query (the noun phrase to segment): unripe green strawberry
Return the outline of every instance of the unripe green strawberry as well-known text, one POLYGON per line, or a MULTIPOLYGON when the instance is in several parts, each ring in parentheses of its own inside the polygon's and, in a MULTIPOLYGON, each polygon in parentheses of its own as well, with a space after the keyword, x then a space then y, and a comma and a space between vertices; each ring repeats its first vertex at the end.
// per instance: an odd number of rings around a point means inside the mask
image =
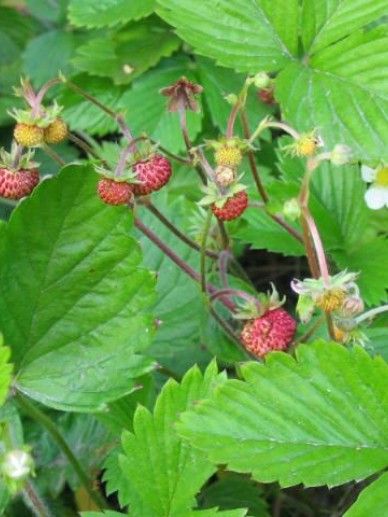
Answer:
POLYGON ((212 204, 211 208, 215 216, 220 220, 227 221, 235 219, 241 215, 244 212, 248 205, 248 197, 245 191, 241 191, 228 198, 222 207, 217 207, 216 204, 212 204))
POLYGON ((97 189, 100 199, 105 203, 111 205, 122 205, 130 203, 133 199, 133 186, 125 181, 116 181, 113 179, 107 178, 103 178, 99 180, 97 189))
POLYGON ((256 357, 261 358, 265 356, 268 352, 276 350, 284 350, 289 346, 293 339, 296 328, 296 322, 283 308, 277 308, 268 311, 261 316, 250 320, 244 325, 240 338, 242 343, 246 349, 256 357))
POLYGON ((15 127, 14 132, 14 137, 17 142, 21 145, 25 147, 34 147, 38 146, 43 143, 43 137, 44 131, 42 128, 35 125, 26 124, 22 123, 18 123, 15 127))
POLYGON ((39 172, 35 169, 20 170, 14 171, 3 168, 0 168, 0 196, 5 198, 17 200, 29 195, 39 182, 39 172))
POLYGON ((159 154, 155 154, 145 160, 141 160, 132 167, 135 174, 136 180, 139 183, 134 183, 133 187, 135 195, 140 196, 147 195, 162 188, 169 180, 172 174, 171 165, 168 159, 159 154))
POLYGON ((66 124, 61 118, 57 118, 50 124, 44 129, 44 141, 49 144, 57 144, 61 142, 66 139, 68 133, 68 129, 66 124))

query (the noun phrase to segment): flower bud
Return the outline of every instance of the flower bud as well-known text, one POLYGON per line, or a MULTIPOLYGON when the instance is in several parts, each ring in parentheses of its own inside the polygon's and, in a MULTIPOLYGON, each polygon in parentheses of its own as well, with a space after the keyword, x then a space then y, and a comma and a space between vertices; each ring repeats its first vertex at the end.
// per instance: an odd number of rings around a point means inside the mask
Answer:
POLYGON ((288 200, 284 203, 282 211, 285 217, 293 221, 297 220, 300 216, 301 215, 301 211, 299 203, 297 199, 293 198, 288 200))
POLYGON ((221 186, 222 187, 226 187, 230 185, 234 182, 235 178, 235 174, 234 170, 230 167, 224 166, 217 166, 217 167, 215 171, 215 177, 217 184, 221 186))
POLYGON ((24 479, 33 472, 33 460, 30 454, 26 451, 22 449, 15 449, 6 453, 3 460, 1 468, 4 476, 12 480, 16 481, 24 479))
POLYGON ((260 89, 264 89, 269 87, 271 83, 271 79, 267 73, 263 71, 258 73, 253 77, 253 83, 256 87, 260 89))
POLYGON ((238 102, 238 98, 236 94, 230 93, 232 94, 229 94, 225 95, 225 99, 229 104, 233 106, 238 102))
POLYGON ((338 166, 343 165, 349 163, 352 157, 352 152, 351 148, 346 145, 342 144, 337 144, 331 152, 330 157, 330 159, 331 163, 338 166))
POLYGON ((364 305, 363 301, 360 296, 354 295, 350 295, 352 296, 347 296, 344 300, 341 308, 341 312, 343 316, 349 317, 354 316, 360 313, 364 310, 364 305))

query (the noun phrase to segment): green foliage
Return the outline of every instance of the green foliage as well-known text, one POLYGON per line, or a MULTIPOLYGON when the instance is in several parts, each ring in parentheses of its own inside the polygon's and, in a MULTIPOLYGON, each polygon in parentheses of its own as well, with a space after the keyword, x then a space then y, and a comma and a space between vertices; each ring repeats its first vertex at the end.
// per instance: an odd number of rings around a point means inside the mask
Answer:
MULTIPOLYGON (((134 433, 124 432, 122 439, 123 454, 119 458, 119 468, 124 481, 124 490, 119 493, 121 504, 129 504, 132 516, 157 515, 161 516, 186 514, 194 504, 194 496, 210 475, 215 471, 215 467, 208 461, 203 453, 185 445, 176 433, 174 425, 180 413, 210 394, 215 387, 225 382, 225 376, 218 373, 214 361, 203 376, 195 366, 186 374, 180 385, 171 379, 165 384, 156 402, 154 412, 151 413, 143 407, 138 408, 134 417, 134 433)), ((108 478, 111 476, 108 470, 108 478)))
POLYGON ((344 515, 344 517, 365 517, 369 515, 384 515, 387 509, 388 472, 381 475, 378 479, 373 482, 365 489, 361 493, 357 500, 344 515))
POLYGON ((101 408, 103 404, 129 393, 135 386, 135 378, 152 368, 152 361, 140 354, 149 345, 152 332, 152 319, 147 309, 153 301, 153 275, 138 265, 141 259, 138 247, 128 235, 132 225, 131 214, 125 209, 113 209, 102 204, 95 196, 96 176, 87 166, 65 168, 57 178, 43 182, 32 197, 21 204, 15 212, 2 235, 0 246, 1 279, 0 324, 6 340, 12 344, 12 358, 16 365, 18 389, 51 407, 91 411, 101 408), (115 295, 106 305, 106 296, 115 291, 115 295), (41 216, 43 205, 45 216, 44 222, 41 216), (35 250, 34 255, 30 254, 31 246, 35 250))
POLYGON ((348 350, 337 344, 330 344, 322 341, 311 345, 301 345, 296 352, 296 360, 288 355, 276 352, 269 356, 265 365, 252 362, 244 365, 241 370, 245 381, 230 380, 224 384, 206 401, 197 405, 195 410, 185 414, 179 428, 180 434, 194 446, 207 453, 210 459, 216 463, 227 464, 229 469, 239 472, 251 472, 255 480, 263 482, 278 481, 283 487, 302 483, 308 486, 328 485, 333 486, 368 476, 387 466, 388 462, 387 444, 383 431, 387 413, 384 395, 387 389, 388 365, 380 358, 371 359, 360 347, 348 350))
POLYGON ((3 339, 0 333, 0 406, 3 405, 6 399, 9 387, 11 382, 11 378, 13 367, 9 362, 10 354, 10 348, 3 345, 3 339))

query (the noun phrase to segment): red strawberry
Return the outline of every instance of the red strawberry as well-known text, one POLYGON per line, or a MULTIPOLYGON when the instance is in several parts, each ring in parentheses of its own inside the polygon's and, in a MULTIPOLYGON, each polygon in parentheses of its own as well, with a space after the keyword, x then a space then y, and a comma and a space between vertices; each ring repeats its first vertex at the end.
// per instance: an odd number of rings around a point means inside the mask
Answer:
POLYGON ((98 188, 97 188, 100 199, 107 204, 112 205, 122 205, 127 204, 132 201, 133 197, 133 185, 130 184, 124 181, 116 181, 112 179, 108 178, 101 178, 98 183, 98 188))
POLYGON ((238 217, 244 212, 247 207, 248 203, 248 197, 245 191, 240 191, 227 200, 224 205, 220 208, 213 204, 211 208, 214 214, 217 218, 221 220, 226 221, 234 219, 238 217))
POLYGON ((5 168, 0 168, 0 196, 6 198, 18 200, 30 194, 39 182, 39 172, 35 169, 31 169, 12 171, 5 168))
POLYGON ((274 97, 274 92, 272 88, 266 89, 262 88, 264 89, 259 90, 258 94, 261 101, 266 104, 271 105, 272 105, 276 103, 276 101, 274 97))
POLYGON ((265 314, 260 317, 250 320, 246 323, 241 333, 241 341, 245 348, 255 356, 260 358, 264 356, 269 352, 273 350, 285 350, 291 342, 294 336, 296 328, 296 322, 283 308, 277 308, 272 310, 268 310, 265 314))
POLYGON ((171 165, 168 159, 159 154, 155 154, 146 160, 140 161, 133 166, 133 169, 136 175, 136 180, 140 182, 133 185, 135 195, 141 196, 149 194, 162 188, 169 180, 171 176, 171 165))

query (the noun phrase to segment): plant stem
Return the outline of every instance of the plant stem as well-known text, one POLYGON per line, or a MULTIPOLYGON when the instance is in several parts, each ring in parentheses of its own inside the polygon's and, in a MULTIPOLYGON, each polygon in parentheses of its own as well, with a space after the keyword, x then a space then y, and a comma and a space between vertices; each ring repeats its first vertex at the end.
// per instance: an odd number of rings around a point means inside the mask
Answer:
POLYGON ((37 491, 31 480, 27 480, 24 486, 22 494, 26 504, 33 512, 37 517, 49 517, 52 515, 46 504, 37 491))
POLYGON ((81 483, 93 501, 100 509, 107 508, 107 505, 103 497, 96 491, 92 487, 91 483, 81 465, 71 450, 55 424, 46 414, 33 404, 20 392, 16 392, 15 398, 20 407, 33 419, 35 420, 45 428, 59 448, 61 449, 74 469, 81 483))
POLYGON ((285 132, 291 136, 296 140, 300 138, 300 134, 294 129, 285 123, 275 121, 267 120, 260 121, 261 122, 253 133, 249 140, 249 143, 252 143, 260 134, 262 132, 267 128, 271 128, 280 129, 285 132))
MULTIPOLYGON (((181 232, 173 223, 164 216, 150 200, 143 199, 142 204, 152 213, 157 217, 160 221, 164 225, 181 240, 194 250, 199 251, 201 250, 199 245, 181 232)), ((206 250, 205 252, 207 256, 214 259, 218 259, 218 253, 214 252, 210 250, 206 250)))
POLYGON ((69 133, 67 138, 88 155, 89 154, 103 163, 106 163, 92 147, 87 143, 74 134, 73 133, 69 133))
POLYGON ((117 120, 117 116, 116 113, 111 110, 106 106, 99 101, 94 97, 87 92, 71 81, 70 81, 66 79, 64 81, 65 83, 69 88, 77 93, 83 97, 103 111, 112 118, 116 120, 117 120))
POLYGON ((52 148, 45 144, 44 145, 43 143, 42 148, 46 154, 56 162, 62 167, 66 165, 66 163, 52 148))
POLYGON ((293 343, 293 347, 300 343, 305 343, 319 328, 323 323, 325 318, 324 314, 318 318, 306 332, 293 343))
MULTIPOLYGON (((167 245, 149 228, 137 218, 135 218, 134 221, 135 226, 145 235, 166 255, 184 272, 194 280, 200 284, 201 282, 201 278, 200 274, 196 271, 188 264, 182 259, 167 245)), ((234 311, 234 304, 226 298, 220 299, 225 306, 230 310, 234 311)), ((217 289, 214 285, 207 283, 206 291, 211 294, 217 291, 217 289)))
POLYGON ((17 169, 19 166, 19 165, 23 150, 23 146, 19 145, 21 144, 16 144, 16 149, 14 158, 12 163, 12 167, 13 169, 17 169))
POLYGON ((361 322, 374 317, 377 315, 388 311, 388 304, 386 304, 379 307, 374 308, 362 314, 355 318, 355 320, 358 324, 361 322))
POLYGON ((203 233, 201 245, 200 260, 201 287, 202 292, 206 293, 207 289, 206 276, 206 250, 207 240, 211 224, 212 214, 213 216, 212 212, 209 208, 207 216, 203 233))
MULTIPOLYGON (((269 196, 260 177, 257 167, 253 151, 249 149, 248 154, 248 159, 250 166, 251 171, 258 191, 264 203, 264 208, 268 216, 270 217, 287 231, 291 235, 297 240, 303 244, 303 238, 301 234, 278 215, 272 214, 268 211, 266 205, 269 200, 269 196)), ((241 110, 241 118, 244 136, 246 139, 251 140, 250 134, 249 123, 245 110, 241 110)))

